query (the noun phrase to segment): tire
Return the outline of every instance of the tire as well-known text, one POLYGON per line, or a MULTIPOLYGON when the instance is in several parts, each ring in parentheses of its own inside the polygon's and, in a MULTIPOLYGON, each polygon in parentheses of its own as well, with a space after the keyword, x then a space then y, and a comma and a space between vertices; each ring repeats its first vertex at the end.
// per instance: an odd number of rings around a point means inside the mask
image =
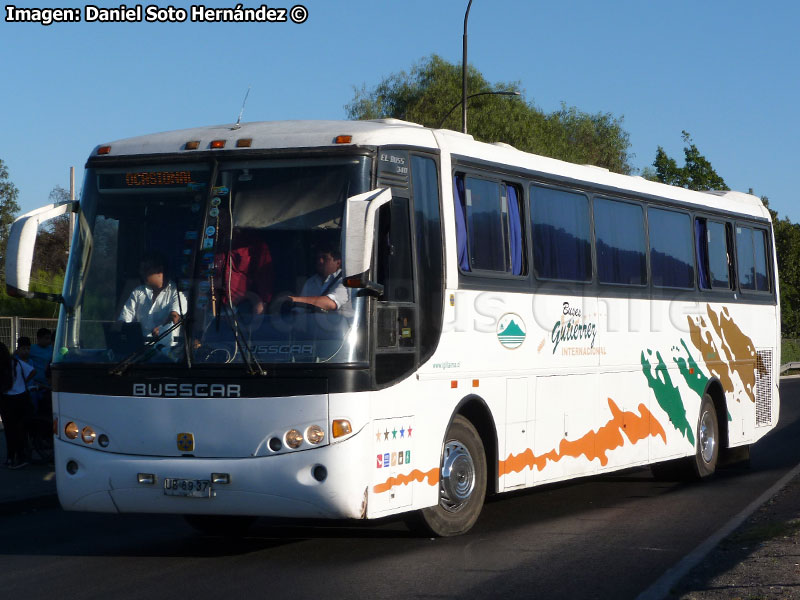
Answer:
POLYGON ((697 478, 704 479, 712 476, 715 472, 719 457, 720 443, 720 430, 715 406, 710 396, 706 393, 702 399, 696 434, 696 451, 693 466, 697 478))
POLYGON ((485 450, 481 439, 472 423, 461 415, 457 415, 453 420, 446 435, 441 457, 439 492, 439 503, 435 506, 423 509, 409 516, 407 523, 412 530, 427 535, 446 537, 463 534, 470 530, 477 520, 482 509, 486 493, 487 473, 485 450))
POLYGON ((716 410, 710 395, 706 394, 702 398, 696 432, 695 456, 653 464, 649 467, 655 479, 662 481, 688 481, 709 478, 715 473, 719 459, 720 445, 720 432, 716 410))
POLYGON ((243 536, 254 522, 257 520, 257 517, 245 516, 200 515, 184 515, 185 521, 196 530, 202 534, 214 536, 235 537, 243 536))

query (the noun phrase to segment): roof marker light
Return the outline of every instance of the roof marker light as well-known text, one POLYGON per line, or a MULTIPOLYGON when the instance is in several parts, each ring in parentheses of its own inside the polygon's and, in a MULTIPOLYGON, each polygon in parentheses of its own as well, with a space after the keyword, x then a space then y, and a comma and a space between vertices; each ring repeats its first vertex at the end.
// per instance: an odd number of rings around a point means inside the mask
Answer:
POLYGON ((111 150, 111 146, 110 145, 106 145, 104 146, 100 146, 97 151, 98 156, 99 155, 105 155, 109 154, 111 150))
POLYGON ((195 150, 199 148, 200 142, 199 140, 195 140, 191 141, 187 141, 184 148, 186 150, 195 150))
POLYGON ((215 149, 220 149, 225 147, 226 141, 227 140, 213 140, 210 145, 210 148, 215 149))
POLYGON ((252 143, 252 138, 240 138, 242 139, 238 139, 236 143, 236 147, 243 148, 247 148, 251 147, 252 143))
POLYGON ((337 144, 347 144, 352 142, 352 136, 350 135, 339 135, 335 138, 334 142, 337 144))

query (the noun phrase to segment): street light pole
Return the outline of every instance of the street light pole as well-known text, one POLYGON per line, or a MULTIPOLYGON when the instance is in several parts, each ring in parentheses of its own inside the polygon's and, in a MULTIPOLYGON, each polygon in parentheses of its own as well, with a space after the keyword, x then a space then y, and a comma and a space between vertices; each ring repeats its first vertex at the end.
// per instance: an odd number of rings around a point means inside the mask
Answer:
MULTIPOLYGON (((475 97, 487 95, 517 96, 522 94, 518 91, 487 91, 485 92, 480 92, 472 94, 463 99, 457 103, 447 112, 438 125, 436 129, 441 129, 444 123, 453 111, 460 105, 466 106, 466 101, 475 97)), ((462 116, 466 114, 466 110, 462 110, 462 116)))
POLYGON ((467 134, 467 50, 467 27, 469 14, 472 2, 472 0, 469 0, 468 6, 465 14, 464 23, 463 44, 462 67, 462 133, 467 134))

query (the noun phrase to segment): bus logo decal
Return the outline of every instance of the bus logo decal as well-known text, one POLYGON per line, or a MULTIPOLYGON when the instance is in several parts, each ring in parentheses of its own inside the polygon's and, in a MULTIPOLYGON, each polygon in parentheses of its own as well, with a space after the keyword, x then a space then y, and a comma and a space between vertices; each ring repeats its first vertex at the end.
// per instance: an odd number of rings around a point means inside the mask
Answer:
POLYGON ((498 339, 503 346, 509 349, 515 349, 522 345, 526 337, 525 323, 520 316, 514 313, 508 313, 499 318, 496 332, 498 339))
POLYGON ((192 433, 177 433, 177 447, 180 452, 190 452, 194 450, 195 446, 194 437, 192 433))

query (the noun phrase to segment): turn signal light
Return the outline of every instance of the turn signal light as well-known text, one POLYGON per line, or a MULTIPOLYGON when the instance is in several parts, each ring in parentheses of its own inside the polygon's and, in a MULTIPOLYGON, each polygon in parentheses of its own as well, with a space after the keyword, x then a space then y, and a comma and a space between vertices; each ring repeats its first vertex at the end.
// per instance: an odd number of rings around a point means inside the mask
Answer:
POLYGON ((338 144, 344 144, 351 143, 352 141, 352 136, 350 135, 340 135, 335 138, 335 143, 338 144))
POLYGON ((77 425, 73 422, 68 422, 65 426, 64 432, 67 438, 73 440, 77 438, 79 434, 79 429, 77 425))
POLYGON ((199 140, 192 140, 194 141, 190 141, 186 142, 185 147, 186 150, 195 150, 199 148, 200 142, 199 140))
POLYGON ((352 428, 351 424, 348 420, 344 419, 337 419, 332 422, 332 432, 333 438, 338 438, 352 433, 352 428))
POLYGON ((236 147, 242 148, 243 147, 249 148, 252 144, 252 138, 240 138, 242 139, 238 139, 236 143, 236 147))
POLYGON ((220 149, 225 147, 226 141, 227 140, 213 140, 209 146, 213 149, 220 149))
POLYGON ((97 151, 98 156, 99 155, 105 155, 109 154, 111 150, 111 146, 110 145, 106 145, 104 146, 100 146, 97 151))

